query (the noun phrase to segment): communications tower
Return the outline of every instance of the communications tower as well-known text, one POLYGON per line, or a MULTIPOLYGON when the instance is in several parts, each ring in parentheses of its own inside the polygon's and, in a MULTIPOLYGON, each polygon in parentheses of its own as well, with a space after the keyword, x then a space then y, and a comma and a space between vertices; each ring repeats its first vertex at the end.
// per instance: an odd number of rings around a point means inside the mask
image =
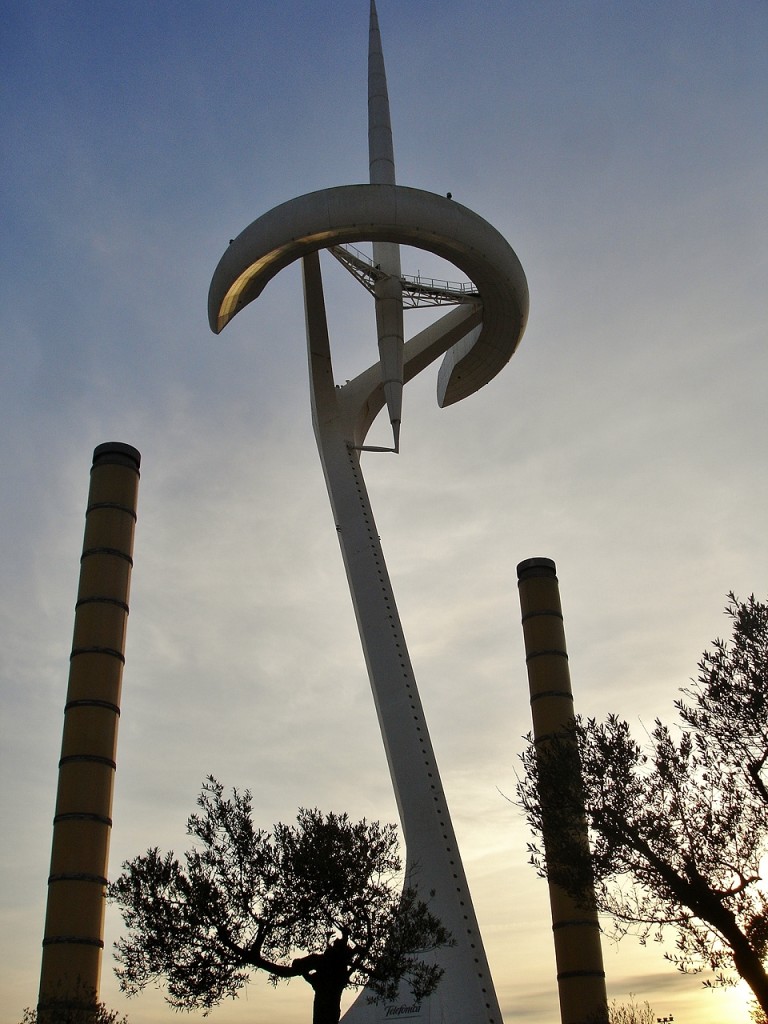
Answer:
POLYGON ((403 385, 441 356, 437 387, 440 408, 468 397, 492 379, 508 362, 523 335, 528 311, 528 288, 520 262, 504 238, 486 221, 449 197, 396 184, 388 95, 376 7, 371 1, 368 81, 370 184, 344 185, 300 196, 264 213, 232 241, 216 268, 209 291, 209 320, 217 335, 283 268, 298 259, 302 260, 312 419, 388 761, 405 841, 407 882, 418 889, 444 925, 451 931, 456 944, 433 954, 446 971, 435 995, 415 1005, 405 985, 396 1004, 369 1005, 364 991, 342 1019, 349 1024, 405 1019, 427 1024, 501 1024, 501 1016, 361 468, 362 452, 400 451, 403 385), (354 379, 340 385, 334 380, 319 251, 328 249, 373 296, 379 358, 354 379), (400 245, 427 250, 453 263, 469 281, 463 285, 428 281, 401 273, 400 245), (455 307, 409 340, 404 338, 403 306, 448 304, 455 307), (366 446, 366 436, 377 414, 386 407, 392 428, 392 447, 366 446), (356 248, 357 243, 372 243, 372 258, 356 248))

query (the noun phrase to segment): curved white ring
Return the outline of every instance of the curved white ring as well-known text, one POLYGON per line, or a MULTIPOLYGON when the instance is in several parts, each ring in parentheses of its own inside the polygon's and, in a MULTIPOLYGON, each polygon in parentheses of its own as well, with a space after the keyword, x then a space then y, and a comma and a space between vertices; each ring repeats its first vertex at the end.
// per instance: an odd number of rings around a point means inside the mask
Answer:
POLYGON ((445 355, 438 379, 438 402, 442 408, 476 392, 503 368, 516 350, 525 328, 528 311, 528 290, 525 275, 517 256, 501 234, 486 221, 462 205, 432 193, 397 185, 363 185, 341 186, 306 194, 272 209, 249 225, 230 245, 215 270, 209 292, 208 312, 211 329, 218 334, 243 307, 258 297, 269 280, 290 263, 309 252, 347 242, 390 241, 428 250, 453 263, 473 282, 483 302, 482 330, 455 344, 445 355))

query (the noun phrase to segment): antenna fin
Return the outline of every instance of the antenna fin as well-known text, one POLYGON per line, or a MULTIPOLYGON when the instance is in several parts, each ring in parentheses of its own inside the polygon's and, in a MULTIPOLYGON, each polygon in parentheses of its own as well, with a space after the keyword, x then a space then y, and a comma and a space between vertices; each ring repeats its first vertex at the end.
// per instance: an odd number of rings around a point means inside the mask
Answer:
MULTIPOLYGON (((373 242, 373 262, 386 276, 377 281, 374 290, 379 353, 386 403, 393 432, 395 450, 399 449, 399 434, 402 408, 404 335, 400 251, 399 244, 390 242, 373 242)), ((394 185, 396 181, 390 111, 385 67, 375 0, 371 0, 370 16, 368 68, 368 130, 370 183, 394 185)))

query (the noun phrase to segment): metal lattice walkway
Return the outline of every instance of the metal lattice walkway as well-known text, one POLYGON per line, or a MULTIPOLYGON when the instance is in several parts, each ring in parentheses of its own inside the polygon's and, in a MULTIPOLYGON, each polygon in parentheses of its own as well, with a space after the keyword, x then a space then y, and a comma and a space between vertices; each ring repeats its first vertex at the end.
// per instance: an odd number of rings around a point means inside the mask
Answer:
MULTIPOLYGON (((479 294, 471 282, 452 282, 421 276, 403 275, 400 279, 403 291, 403 308, 415 308, 458 304, 478 301, 479 294)), ((350 244, 331 246, 328 251, 373 295, 375 283, 387 276, 373 261, 367 254, 350 244)))

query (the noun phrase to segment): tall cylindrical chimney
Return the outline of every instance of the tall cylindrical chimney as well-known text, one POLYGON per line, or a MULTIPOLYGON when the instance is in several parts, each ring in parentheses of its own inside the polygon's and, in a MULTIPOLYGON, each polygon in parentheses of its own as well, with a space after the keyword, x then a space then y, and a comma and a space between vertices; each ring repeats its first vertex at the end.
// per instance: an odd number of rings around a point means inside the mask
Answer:
MULTIPOLYGON (((517 568, 532 716, 534 741, 539 750, 553 734, 563 737, 565 728, 575 717, 558 582, 555 563, 547 558, 533 558, 521 562, 517 568)), ((561 1018, 563 1024, 579 1024, 600 1018, 608 1005, 597 912, 579 905, 559 886, 550 881, 549 885, 561 1018)), ((575 820, 560 823, 579 842, 588 843, 584 810, 575 820)), ((546 793, 540 792, 543 815, 546 822, 546 793)), ((545 855, 547 855, 547 832, 543 836, 545 855)))
POLYGON ((140 452, 125 443, 101 443, 94 451, 76 610, 58 782, 38 1006, 40 1022, 56 1021, 57 1006, 97 1002, 101 967, 106 884, 118 726, 140 461, 140 452))

